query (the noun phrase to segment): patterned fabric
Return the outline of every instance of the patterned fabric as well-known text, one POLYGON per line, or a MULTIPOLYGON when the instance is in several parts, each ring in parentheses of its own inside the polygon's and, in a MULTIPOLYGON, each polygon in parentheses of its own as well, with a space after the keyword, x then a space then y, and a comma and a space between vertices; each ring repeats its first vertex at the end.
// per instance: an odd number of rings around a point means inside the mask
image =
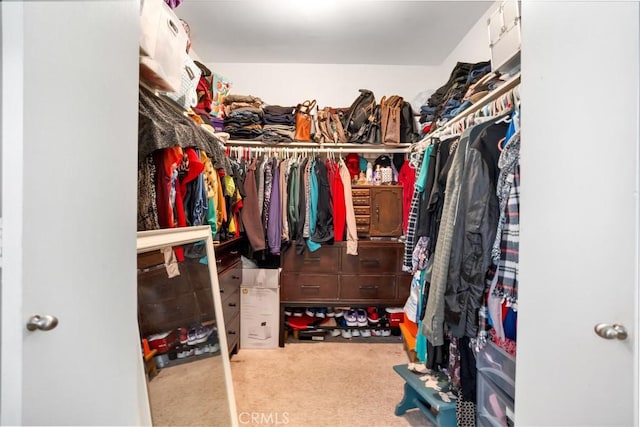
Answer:
POLYGON ((141 231, 159 229, 160 227, 158 221, 155 183, 156 175, 156 168, 152 156, 148 155, 140 164, 138 170, 138 221, 137 230, 141 231))
MULTIPOLYGON (((416 230, 418 218, 418 211, 422 192, 417 187, 419 186, 414 186, 414 189, 409 210, 407 222, 407 228, 405 246, 402 269, 403 271, 411 273, 413 272, 413 253, 416 241, 416 230)), ((430 145, 425 151, 419 161, 421 171, 425 167, 423 163, 428 161, 432 149, 434 148, 430 145)))
POLYGON ((273 181, 272 166, 270 161, 267 161, 264 168, 264 196, 263 221, 263 225, 266 231, 268 225, 270 209, 270 202, 272 189, 273 185, 273 181))
POLYGON ((456 409, 457 427, 476 427, 476 421, 475 417, 476 411, 476 407, 475 403, 470 401, 458 400, 456 404, 456 409))
POLYGON ((458 349, 459 343, 459 338, 454 336, 450 336, 449 352, 448 369, 448 378, 453 390, 457 392, 461 389, 460 370, 460 354, 458 349))
POLYGON ((507 182, 511 184, 509 194, 508 201, 505 208, 505 221, 500 242, 500 256, 497 269, 497 283, 493 292, 494 296, 502 298, 506 301, 507 305, 517 311, 518 285, 519 245, 519 206, 520 184, 520 168, 518 163, 513 174, 508 175, 507 182))
POLYGON ((423 236, 418 239, 413 252, 412 263, 412 272, 425 270, 429 256, 429 251, 430 237, 423 236))

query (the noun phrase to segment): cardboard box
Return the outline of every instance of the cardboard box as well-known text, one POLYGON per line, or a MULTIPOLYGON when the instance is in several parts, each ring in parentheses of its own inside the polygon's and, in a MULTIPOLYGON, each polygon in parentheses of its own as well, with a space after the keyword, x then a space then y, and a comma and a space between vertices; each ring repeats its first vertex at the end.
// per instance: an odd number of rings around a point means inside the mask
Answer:
POLYGON ((241 324, 240 349, 261 349, 278 347, 280 311, 279 288, 279 269, 243 269, 243 278, 241 286, 241 324))

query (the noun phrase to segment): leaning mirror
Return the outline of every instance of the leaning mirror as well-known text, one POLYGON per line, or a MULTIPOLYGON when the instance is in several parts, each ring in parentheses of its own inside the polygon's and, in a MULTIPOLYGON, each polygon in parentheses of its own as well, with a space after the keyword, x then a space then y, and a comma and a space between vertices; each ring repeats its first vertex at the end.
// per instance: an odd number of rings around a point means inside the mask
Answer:
POLYGON ((144 366, 152 423, 159 426, 178 425, 237 426, 237 420, 229 356, 211 230, 208 226, 137 232, 138 269, 138 317, 144 366))

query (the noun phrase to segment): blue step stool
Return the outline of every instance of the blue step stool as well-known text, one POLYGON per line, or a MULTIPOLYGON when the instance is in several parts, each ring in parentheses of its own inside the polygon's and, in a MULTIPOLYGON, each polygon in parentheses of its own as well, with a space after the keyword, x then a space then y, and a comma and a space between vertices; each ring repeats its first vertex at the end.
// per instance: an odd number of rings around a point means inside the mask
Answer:
POLYGON ((420 380, 421 374, 416 373, 409 370, 406 364, 393 366, 394 371, 403 378, 405 382, 404 389, 404 395, 400 403, 396 404, 395 415, 400 417, 408 410, 417 408, 434 424, 438 427, 456 427, 457 423, 456 418, 456 404, 454 399, 452 402, 445 402, 440 396, 437 390, 425 386, 425 382, 420 380))

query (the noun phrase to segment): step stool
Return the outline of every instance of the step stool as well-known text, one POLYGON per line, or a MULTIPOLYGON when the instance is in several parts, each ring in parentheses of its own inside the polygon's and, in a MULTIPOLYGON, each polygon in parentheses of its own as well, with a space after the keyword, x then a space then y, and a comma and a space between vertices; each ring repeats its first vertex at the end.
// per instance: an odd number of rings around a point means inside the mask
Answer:
POLYGON ((437 427, 456 427, 457 423, 456 418, 456 404, 454 399, 452 402, 446 402, 439 396, 439 392, 435 389, 426 387, 424 382, 420 380, 421 374, 410 371, 406 364, 393 366, 394 371, 405 380, 404 391, 404 395, 401 401, 396 405, 395 416, 401 416, 408 410, 417 408, 437 427))

